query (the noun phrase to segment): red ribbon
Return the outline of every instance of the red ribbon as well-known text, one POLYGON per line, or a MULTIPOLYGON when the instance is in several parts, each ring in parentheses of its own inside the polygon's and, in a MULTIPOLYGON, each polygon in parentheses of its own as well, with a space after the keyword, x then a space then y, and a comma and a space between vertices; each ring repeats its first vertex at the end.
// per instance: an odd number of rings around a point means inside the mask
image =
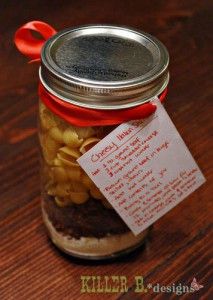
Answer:
MULTIPOLYGON (((127 121, 141 119, 149 117, 156 110, 156 106, 151 103, 147 103, 139 105, 135 107, 117 110, 105 110, 85 108, 68 103, 62 100, 51 94, 45 89, 41 83, 39 85, 39 94, 40 98, 45 105, 55 114, 69 123, 76 126, 98 126, 115 125, 120 124, 127 121)), ((163 93, 159 96, 159 100, 163 101, 167 93, 167 89, 165 89, 163 93)))
MULTIPOLYGON (((156 106, 151 103, 142 104, 135 107, 117 110, 105 110, 85 108, 65 102, 51 94, 45 89, 40 82, 39 89, 39 96, 46 106, 54 113, 71 124, 78 126, 93 126, 116 125, 127 121, 146 118, 156 111, 156 106)), ((56 30, 48 24, 40 21, 33 21, 25 24, 18 29, 15 34, 14 41, 16 46, 20 52, 31 59, 31 62, 40 61, 40 56, 43 45, 50 37, 56 34, 56 30), (32 35, 33 31, 41 35, 42 39, 37 38, 32 35)), ((167 88, 159 97, 161 101, 163 101, 167 92, 167 88)))
POLYGON ((31 59, 30 63, 33 62, 40 61, 40 57, 41 51, 43 45, 46 41, 48 39, 52 36, 57 33, 55 29, 48 24, 40 21, 32 21, 25 24, 18 29, 15 34, 14 41, 16 46, 20 52, 31 59), (32 31, 33 31, 40 34, 43 38, 44 39, 41 39, 37 38, 32 35, 32 31))

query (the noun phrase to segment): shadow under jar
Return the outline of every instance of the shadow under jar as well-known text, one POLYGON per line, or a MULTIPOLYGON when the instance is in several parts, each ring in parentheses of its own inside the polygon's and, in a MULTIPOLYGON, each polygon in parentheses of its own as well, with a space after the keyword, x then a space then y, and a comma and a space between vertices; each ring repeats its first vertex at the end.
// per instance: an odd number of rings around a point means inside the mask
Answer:
POLYGON ((165 90, 169 80, 168 65, 168 54, 166 48, 155 38, 145 33, 124 27, 97 25, 80 27, 61 31, 48 40, 42 49, 40 75, 39 126, 39 137, 41 149, 42 179, 42 209, 44 221, 50 236, 55 245, 68 254, 78 257, 89 259, 105 259, 121 255, 135 249, 143 243, 148 232, 148 228, 136 237, 131 231, 110 204, 93 182, 79 165, 77 159, 100 141, 123 121, 120 117, 126 110, 140 106, 148 102, 154 97, 161 95, 165 90))

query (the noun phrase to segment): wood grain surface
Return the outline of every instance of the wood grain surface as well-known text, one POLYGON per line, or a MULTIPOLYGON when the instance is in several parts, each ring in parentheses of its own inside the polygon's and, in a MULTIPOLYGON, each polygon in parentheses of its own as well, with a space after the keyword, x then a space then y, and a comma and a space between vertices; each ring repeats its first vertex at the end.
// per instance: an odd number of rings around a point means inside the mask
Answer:
POLYGON ((53 300, 118 299, 122 300, 151 299, 177 299, 175 294, 158 293, 136 294, 134 290, 134 276, 141 275, 146 283, 166 285, 178 284, 189 285, 194 277, 205 287, 196 293, 182 295, 180 299, 213 299, 211 257, 212 259, 212 200, 213 196, 212 181, 212 153, 213 145, 212 138, 213 110, 211 94, 212 90, 212 43, 211 38, 212 22, 212 1, 183 0, 119 0, 96 1, 70 0, 59 1, 37 0, 32 1, 0 0, 1 23, 0 30, 0 84, 0 138, 1 142, 0 153, 1 203, 0 218, 0 300, 53 300), (58 30, 77 25, 92 23, 111 23, 132 26, 155 35, 166 45, 170 53, 170 63, 171 79, 167 101, 167 110, 207 179, 205 184, 175 208, 155 223, 153 230, 144 248, 122 260, 108 263, 92 263, 75 260, 61 253, 51 244, 46 235, 40 213, 39 169, 36 126, 37 102, 38 66, 27 64, 27 59, 17 52, 13 44, 13 34, 20 25, 31 20, 40 20, 48 22, 58 30), (80 294, 81 275, 124 275, 128 277, 129 291, 124 294, 80 294))

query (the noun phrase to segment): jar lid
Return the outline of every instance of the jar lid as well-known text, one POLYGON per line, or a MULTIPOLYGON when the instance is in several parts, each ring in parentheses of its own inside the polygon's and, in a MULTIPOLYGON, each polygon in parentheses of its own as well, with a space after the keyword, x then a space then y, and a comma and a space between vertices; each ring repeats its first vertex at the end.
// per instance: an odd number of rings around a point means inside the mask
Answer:
POLYGON ((45 43, 42 49, 41 58, 40 79, 45 88, 54 95, 67 102, 84 107, 100 109, 119 109, 136 106, 149 101, 153 97, 160 94, 167 86, 169 79, 168 67, 169 59, 168 53, 164 45, 156 38, 146 33, 125 27, 105 25, 90 25, 75 28, 67 29, 56 34, 45 43))

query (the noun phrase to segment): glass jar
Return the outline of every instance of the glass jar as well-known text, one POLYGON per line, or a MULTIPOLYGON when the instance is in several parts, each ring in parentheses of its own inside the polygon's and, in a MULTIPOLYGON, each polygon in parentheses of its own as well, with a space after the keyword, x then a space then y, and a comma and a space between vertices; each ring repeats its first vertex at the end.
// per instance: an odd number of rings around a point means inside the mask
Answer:
POLYGON ((39 137, 41 148, 42 178, 42 207, 44 222, 51 238, 55 245, 65 252, 74 256, 89 259, 105 259, 121 255, 135 249, 143 243, 148 233, 148 229, 136 236, 134 235, 93 182, 78 164, 77 159, 96 144, 121 123, 129 120, 144 118, 154 111, 150 100, 159 95, 164 94, 169 80, 168 63, 168 52, 161 42, 148 34, 124 27, 101 25, 91 25, 65 30, 56 34, 45 43, 41 53, 39 116, 39 137))

